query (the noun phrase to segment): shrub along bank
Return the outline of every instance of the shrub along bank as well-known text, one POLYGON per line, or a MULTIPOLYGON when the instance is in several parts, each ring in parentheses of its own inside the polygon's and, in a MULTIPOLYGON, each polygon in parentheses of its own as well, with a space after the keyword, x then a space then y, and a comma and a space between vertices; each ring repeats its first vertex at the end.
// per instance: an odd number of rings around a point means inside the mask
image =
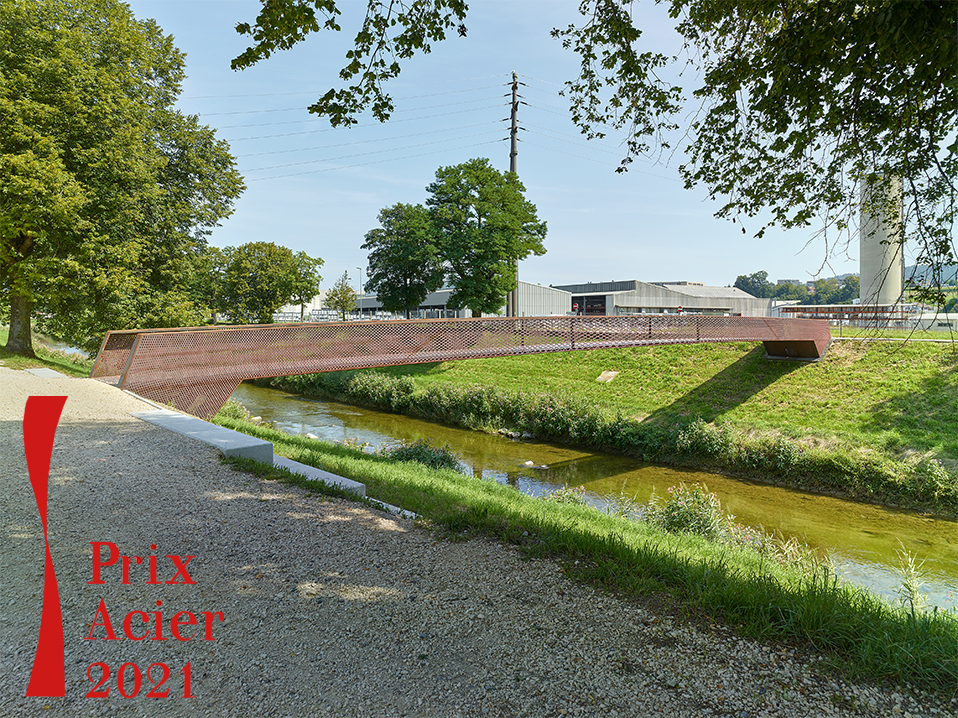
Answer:
MULTIPOLYGON (((636 456, 646 461, 696 467, 849 498, 933 512, 945 516, 958 516, 958 461, 948 462, 958 415, 958 387, 954 367, 946 371, 941 395, 930 399, 915 395, 925 414, 954 412, 941 428, 944 438, 914 429, 918 420, 902 408, 890 409, 891 400, 876 389, 878 409, 889 417, 889 427, 880 431, 836 431, 843 423, 867 426, 867 420, 831 416, 818 433, 801 423, 808 418, 803 403, 813 403, 830 389, 821 376, 832 374, 833 392, 847 394, 849 385, 856 387, 848 404, 860 404, 869 384, 861 377, 862 367, 841 357, 811 376, 805 391, 784 387, 775 403, 790 403, 791 412, 776 408, 779 424, 773 427, 761 405, 751 413, 713 410, 702 417, 700 404, 685 408, 678 399, 642 415, 624 401, 597 401, 584 394, 600 394, 593 378, 616 358, 597 352, 568 353, 577 360, 572 372, 592 374, 591 382, 567 381, 572 390, 546 393, 511 387, 532 385, 548 374, 540 364, 555 369, 555 359, 544 357, 512 357, 501 376, 481 370, 466 374, 483 382, 443 381, 445 373, 457 374, 460 364, 482 364, 488 369, 505 360, 481 360, 388 370, 316 374, 266 380, 267 385, 294 393, 324 397, 477 430, 527 432, 540 439, 636 456), (525 385, 517 381, 515 367, 519 359, 531 378, 525 385), (918 443, 909 432, 919 433, 926 445, 917 450, 904 444, 918 443), (888 434, 897 420, 904 426, 892 439, 888 434)), ((795 366, 770 368, 750 347, 739 350, 739 358, 726 367, 705 368, 692 382, 746 385, 757 381, 767 389, 777 383, 796 384, 795 366), (778 372, 775 376, 756 379, 756 372, 778 372)), ((657 347, 662 373, 675 366, 690 351, 687 347, 657 347)), ((901 384, 907 387, 909 366, 896 366, 901 384)), ((717 393, 715 402, 746 404, 752 399, 723 400, 717 393)), ((897 356, 899 365, 915 351, 909 346, 910 354, 897 356)), ((681 378, 665 385, 673 393, 681 378)), ((848 413, 848 408, 835 407, 833 414, 848 413)), ((907 396, 895 399, 904 407, 907 396)), ((768 396, 753 403, 767 404, 768 396)), ((874 385, 885 387, 884 377, 874 385)))
MULTIPOLYGON (((832 665, 852 675, 909 684, 951 696, 958 690, 958 615, 953 611, 921 611, 913 593, 906 593, 898 606, 836 578, 826 566, 800 559, 793 560, 753 536, 732 531, 710 496, 698 490, 678 491, 663 504, 652 508, 651 520, 637 521, 586 506, 568 489, 547 500, 530 497, 507 485, 425 465, 422 447, 404 457, 364 454, 360 449, 292 436, 236 418, 243 413, 226 411, 217 416, 217 423, 271 441, 277 454, 365 483, 368 496, 417 512, 429 525, 452 534, 482 534, 517 545, 529 557, 554 557, 562 562, 573 579, 635 596, 661 591, 678 596, 689 610, 735 625, 745 635, 815 648, 831 658, 832 665)), ((241 466, 324 493, 324 486, 268 467, 245 464, 241 466)))

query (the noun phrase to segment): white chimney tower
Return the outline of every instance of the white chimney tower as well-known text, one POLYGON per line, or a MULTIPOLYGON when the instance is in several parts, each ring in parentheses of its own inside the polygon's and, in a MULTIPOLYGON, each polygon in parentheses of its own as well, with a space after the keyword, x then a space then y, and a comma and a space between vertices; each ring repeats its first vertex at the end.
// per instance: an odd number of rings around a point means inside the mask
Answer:
POLYGON ((871 183, 863 181, 861 187, 860 244, 860 300, 862 305, 895 305, 902 299, 904 284, 904 269, 902 235, 902 204, 901 181, 898 177, 887 180, 881 179, 871 183))

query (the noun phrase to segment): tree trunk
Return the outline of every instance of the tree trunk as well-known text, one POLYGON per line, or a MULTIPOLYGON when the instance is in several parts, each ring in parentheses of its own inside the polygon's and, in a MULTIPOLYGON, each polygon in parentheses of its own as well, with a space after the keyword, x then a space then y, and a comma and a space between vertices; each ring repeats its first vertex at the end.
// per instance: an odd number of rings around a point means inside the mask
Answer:
POLYGON ((32 310, 32 304, 30 300, 11 291, 10 298, 10 323, 8 341, 5 347, 6 351, 16 354, 29 357, 35 357, 32 343, 31 326, 30 322, 32 310))

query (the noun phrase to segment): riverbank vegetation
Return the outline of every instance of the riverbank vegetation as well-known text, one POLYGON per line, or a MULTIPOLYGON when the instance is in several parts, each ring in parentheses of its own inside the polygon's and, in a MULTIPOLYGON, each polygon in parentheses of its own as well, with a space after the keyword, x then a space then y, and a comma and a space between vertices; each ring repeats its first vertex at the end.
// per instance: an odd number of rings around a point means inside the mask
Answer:
MULTIPOLYGON (((547 500, 530 497, 509 486, 446 469, 433 469, 417 460, 397 461, 396 457, 365 454, 359 447, 338 445, 290 435, 235 417, 244 415, 234 409, 220 412, 217 423, 273 442, 276 453, 366 484, 367 496, 419 513, 424 523, 452 538, 481 534, 515 545, 528 557, 550 557, 560 561, 572 579, 634 599, 650 597, 661 604, 663 593, 673 596, 684 615, 709 622, 720 620, 755 638, 815 649, 825 655, 833 668, 859 678, 891 681, 951 695, 958 685, 958 615, 953 611, 922 611, 914 600, 894 605, 866 591, 843 582, 824 564, 767 538, 732 532, 716 501, 696 489, 678 489, 652 509, 651 520, 630 520, 629 507, 603 512, 583 504, 571 490, 547 500)), ((322 485, 243 461, 240 466, 323 492, 322 485)))
POLYGON ((950 344, 856 342, 834 342, 825 359, 817 363, 767 361, 760 346, 741 344, 643 347, 496 358, 269 379, 268 385, 295 393, 320 396, 474 429, 528 433, 540 439, 632 455, 648 461, 701 468, 856 499, 958 517, 958 355, 950 344), (619 372, 612 382, 595 381, 604 370, 619 372))
MULTIPOLYGON (((70 376, 81 377, 89 377, 94 362, 83 354, 71 353, 48 348, 44 336, 35 336, 34 350, 36 354, 33 358, 10 352, 0 346, 0 366, 19 370, 38 367, 45 367, 70 376)), ((0 344, 5 343, 8 335, 8 327, 0 327, 0 344)))

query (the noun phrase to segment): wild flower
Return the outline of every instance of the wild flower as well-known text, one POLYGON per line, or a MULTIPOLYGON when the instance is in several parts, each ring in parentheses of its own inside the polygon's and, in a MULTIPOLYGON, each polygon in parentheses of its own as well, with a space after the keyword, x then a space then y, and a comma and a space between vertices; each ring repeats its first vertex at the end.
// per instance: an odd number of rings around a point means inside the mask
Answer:
POLYGON ((435 469, 447 469, 462 473, 466 473, 457 455, 452 451, 448 445, 441 447, 436 446, 426 439, 421 439, 411 443, 404 441, 397 445, 382 447, 377 453, 381 456, 397 461, 413 461, 435 469))
POLYGON ((348 437, 337 443, 341 446, 354 449, 365 452, 371 445, 370 442, 364 442, 355 437, 348 437))
POLYGON ((588 501, 585 489, 580 486, 571 487, 565 486, 541 497, 544 500, 557 503, 583 505, 587 505, 588 501))

